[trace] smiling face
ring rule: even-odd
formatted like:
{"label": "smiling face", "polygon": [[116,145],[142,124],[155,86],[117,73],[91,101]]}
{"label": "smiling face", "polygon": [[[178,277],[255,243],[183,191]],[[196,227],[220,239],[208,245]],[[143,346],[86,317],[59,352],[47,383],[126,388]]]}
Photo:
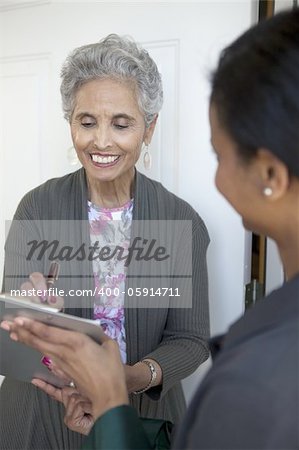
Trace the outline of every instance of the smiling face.
{"label": "smiling face", "polygon": [[140,155],[142,143],[149,144],[155,127],[155,120],[147,129],[145,126],[144,117],[139,108],[135,86],[132,82],[121,82],[109,79],[97,79],[86,83],[77,91],[74,110],[70,122],[73,143],[79,159],[86,171],[89,183],[94,184],[105,182],[131,183],[134,177],[134,167]]}

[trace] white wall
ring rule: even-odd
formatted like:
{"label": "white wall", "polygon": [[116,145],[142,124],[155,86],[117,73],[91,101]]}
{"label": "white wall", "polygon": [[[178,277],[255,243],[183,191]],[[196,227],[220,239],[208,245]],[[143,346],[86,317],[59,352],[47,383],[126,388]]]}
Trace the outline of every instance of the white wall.
{"label": "white wall", "polygon": [[278,12],[283,10],[290,9],[293,7],[293,0],[275,0],[275,12]]}
{"label": "white wall", "polygon": [[267,238],[266,253],[266,274],[265,281],[266,279],[265,292],[266,295],[270,293],[273,290],[279,287],[283,283],[284,279],[284,273],[276,243],[272,239]]}
{"label": "white wall", "polygon": [[[229,324],[243,313],[244,290],[244,245],[246,236],[239,218],[217,192],[213,182],[216,162],[210,148],[210,134],[208,122],[209,71],[214,67],[221,49],[250,25],[254,14],[250,0],[207,2],[94,2],[44,1],[26,2],[25,7],[19,7],[20,1],[0,3],[0,67],[2,78],[2,86],[12,84],[10,90],[0,93],[6,104],[10,104],[9,115],[3,110],[0,126],[0,156],[2,175],[1,179],[7,179],[8,189],[2,184],[0,194],[5,210],[0,211],[1,220],[10,217],[20,196],[31,187],[53,176],[58,176],[73,170],[66,159],[66,150],[71,144],[67,126],[60,111],[59,82],[59,69],[68,51],[77,46],[94,41],[112,32],[131,35],[155,53],[155,45],[167,42],[177,45],[173,58],[167,53],[174,65],[173,77],[164,69],[168,83],[174,83],[174,98],[165,99],[165,109],[169,113],[162,112],[160,125],[164,149],[157,146],[159,153],[169,155],[168,162],[164,159],[159,175],[165,185],[190,203],[200,214],[206,222],[211,239],[208,257],[210,284],[210,305],[212,334],[225,331]],[[21,98],[12,96],[17,82],[23,83],[31,89],[30,93],[20,85]],[[186,384],[187,397],[190,393],[200,374],[196,373]],[[25,170],[31,157],[33,169]],[[30,127],[36,127],[32,140],[30,136]],[[21,166],[18,162],[21,154],[25,158]],[[169,177],[168,172],[174,173],[175,177]],[[27,84],[31,76],[33,85]],[[23,58],[27,63],[22,66]]]}

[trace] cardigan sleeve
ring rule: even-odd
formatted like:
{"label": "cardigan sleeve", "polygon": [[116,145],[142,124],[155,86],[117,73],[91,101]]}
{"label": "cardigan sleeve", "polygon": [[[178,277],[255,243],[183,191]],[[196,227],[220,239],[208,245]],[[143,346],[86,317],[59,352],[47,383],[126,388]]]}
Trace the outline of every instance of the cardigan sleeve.
{"label": "cardigan sleeve", "polygon": [[23,198],[19,204],[10,227],[7,239],[5,243],[5,260],[3,281],[2,290],[7,292],[13,289],[19,289],[22,283],[27,280],[30,273],[43,270],[42,261],[35,257],[30,257],[30,243],[40,239],[40,233],[38,227],[38,213],[36,204],[34,198],[34,191],[30,191]]}
{"label": "cardigan sleeve", "polygon": [[[150,358],[158,362],[161,367],[163,375],[163,381],[161,386],[154,387],[145,393],[153,400],[158,400],[173,386],[181,380],[195,371],[197,367],[209,357],[208,341],[210,330],[209,323],[208,280],[206,254],[209,242],[209,237],[205,225],[197,214],[193,221],[192,236],[192,303],[191,307],[185,308],[169,308],[166,325],[161,342],[157,348],[143,358]],[[184,264],[184,259],[190,258],[183,244],[178,252],[180,260],[180,265]]]}

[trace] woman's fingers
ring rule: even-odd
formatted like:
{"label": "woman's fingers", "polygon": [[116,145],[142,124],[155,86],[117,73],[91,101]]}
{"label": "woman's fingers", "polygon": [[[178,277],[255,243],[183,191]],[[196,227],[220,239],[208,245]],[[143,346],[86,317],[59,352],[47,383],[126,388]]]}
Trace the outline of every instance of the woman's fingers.
{"label": "woman's fingers", "polygon": [[47,303],[52,306],[60,310],[64,308],[64,301],[63,297],[57,296],[52,295],[51,290],[48,290],[47,285],[46,279],[45,279],[44,275],[38,272],[34,272],[29,275],[29,281],[27,281],[21,285],[21,289],[29,293],[28,298],[34,303]]}
{"label": "woman's fingers", "polygon": [[75,388],[67,387],[60,389],[40,379],[33,379],[32,384],[43,391],[53,399],[62,403],[63,403],[66,409],[64,421],[67,426],[74,431],[78,432],[85,435],[88,435],[94,423],[94,420],[91,414],[92,408],[91,403],[79,394]]}
{"label": "woman's fingers", "polygon": [[63,297],[56,296],[52,295],[52,291],[47,289],[47,283],[45,278],[42,274],[38,272],[33,272],[35,273],[30,274],[29,278],[32,284],[35,289],[43,293],[40,297],[42,302],[47,302],[49,305],[59,309],[59,310],[63,309],[64,305],[64,301]]}
{"label": "woman's fingers", "polygon": [[39,272],[34,272],[29,275],[29,279],[34,289],[39,291],[45,294],[47,289],[46,281],[44,275]]}
{"label": "woman's fingers", "polygon": [[40,379],[32,379],[31,383],[43,391],[48,395],[55,400],[60,402],[63,403],[62,394],[62,389],[56,387]]}
{"label": "woman's fingers", "polygon": [[[57,328],[47,326],[41,323],[25,318],[18,317],[12,322],[6,322],[0,326],[4,326],[6,330],[10,332],[11,339],[25,344],[37,350],[44,355],[46,355],[55,364],[56,368],[64,372],[63,378],[71,379],[72,378],[67,372],[68,364],[65,363],[67,355],[68,357],[68,361],[73,361],[77,358],[73,351],[71,351],[67,340],[64,335],[62,337],[60,331],[64,331]],[[56,331],[58,332],[58,336],[56,336]]]}
{"label": "woman's fingers", "polygon": [[65,376],[70,379],[74,379],[76,373],[82,369],[76,367],[81,364],[78,360],[79,355],[85,354],[90,344],[94,346],[101,351],[100,347],[96,344],[87,336],[80,333],[49,326],[39,322],[23,317],[16,317],[13,323],[5,323],[4,326],[9,328],[11,338],[16,341],[19,341],[34,348],[51,359],[57,369],[62,370]]}
{"label": "woman's fingers", "polygon": [[30,299],[31,302],[39,304],[42,302],[44,302],[43,298],[38,296],[37,293],[36,289],[35,289],[33,284],[29,281],[25,281],[27,282],[22,283],[20,287],[21,291],[24,292],[24,290],[27,294],[27,298]]}
{"label": "woman's fingers", "polygon": [[49,369],[50,369],[53,374],[59,378],[67,385],[68,385],[71,383],[71,379],[58,367],[56,366],[58,365],[54,363],[56,362],[52,362]]}
{"label": "woman's fingers", "polygon": [[63,401],[66,409],[64,420],[65,424],[71,429],[82,434],[88,435],[94,423],[94,420],[91,414],[92,407],[90,402],[82,397],[80,394],[75,392],[72,394],[68,387],[62,390]]}
{"label": "woman's fingers", "polygon": [[5,320],[1,322],[0,325],[1,328],[6,331],[10,331],[11,329],[11,325],[14,323],[11,321]]}
{"label": "woman's fingers", "polygon": [[79,333],[64,330],[59,328],[50,326],[34,320],[24,317],[16,317],[11,325],[11,331],[16,332],[19,337],[19,340],[23,342],[36,348],[44,350],[44,346],[48,345],[49,343],[54,344],[53,349],[55,345],[70,347],[72,344],[72,333],[78,334]]}
{"label": "woman's fingers", "polygon": [[59,343],[51,329],[53,327],[48,327],[41,323],[32,320],[27,318],[18,317],[13,320],[10,324],[10,330],[12,339],[23,342],[27,345],[31,346],[44,353],[48,354],[49,346],[52,350],[53,345],[48,342]]}
{"label": "woman's fingers", "polygon": [[72,416],[75,409],[78,403],[80,403],[82,408],[83,404],[84,406],[84,412],[90,414],[92,410],[92,408],[91,404],[88,399],[87,399],[81,395],[79,391],[75,388],[67,386],[63,387],[61,391],[62,395],[62,400],[65,407],[67,411],[67,416]]}

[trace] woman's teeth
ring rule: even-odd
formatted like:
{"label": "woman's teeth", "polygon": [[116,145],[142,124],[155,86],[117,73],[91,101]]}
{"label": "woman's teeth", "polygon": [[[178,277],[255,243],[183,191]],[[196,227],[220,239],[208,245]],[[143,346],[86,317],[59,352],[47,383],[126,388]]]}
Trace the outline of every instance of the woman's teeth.
{"label": "woman's teeth", "polygon": [[118,159],[120,157],[118,156],[112,156],[104,157],[97,155],[92,154],[91,157],[94,162],[102,164],[107,164],[112,163]]}

